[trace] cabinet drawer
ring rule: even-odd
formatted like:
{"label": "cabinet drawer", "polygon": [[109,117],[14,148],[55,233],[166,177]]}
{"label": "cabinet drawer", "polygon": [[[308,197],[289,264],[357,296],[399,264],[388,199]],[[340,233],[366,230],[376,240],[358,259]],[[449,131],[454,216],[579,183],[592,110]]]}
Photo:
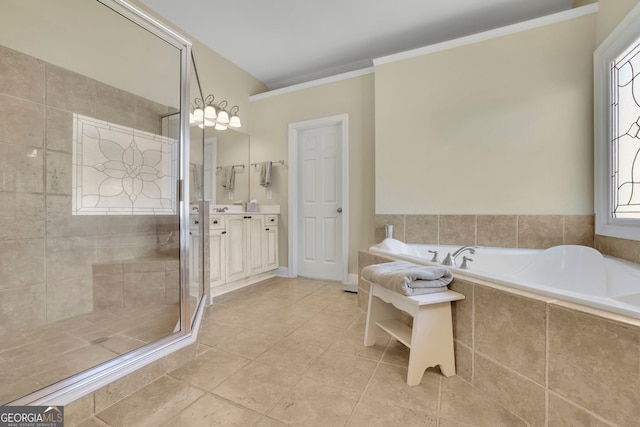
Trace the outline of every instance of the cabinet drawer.
{"label": "cabinet drawer", "polygon": [[209,227],[211,230],[224,229],[225,225],[224,216],[220,215],[211,215],[210,218],[209,223]]}
{"label": "cabinet drawer", "polygon": [[274,226],[278,225],[278,215],[265,215],[264,220],[264,225],[267,226]]}

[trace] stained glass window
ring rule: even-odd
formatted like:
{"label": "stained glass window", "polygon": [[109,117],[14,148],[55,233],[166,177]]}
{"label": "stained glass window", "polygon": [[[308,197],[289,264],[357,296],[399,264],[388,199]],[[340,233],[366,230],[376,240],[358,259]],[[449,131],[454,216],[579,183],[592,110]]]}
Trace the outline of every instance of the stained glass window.
{"label": "stained glass window", "polygon": [[640,79],[636,77],[640,76],[640,38],[614,60],[611,65],[611,124],[612,198],[612,210],[611,217],[616,218],[633,218],[640,219]]}
{"label": "stained glass window", "polygon": [[73,121],[72,215],[175,215],[177,211],[176,184],[177,178],[177,140],[85,116],[74,114]]}

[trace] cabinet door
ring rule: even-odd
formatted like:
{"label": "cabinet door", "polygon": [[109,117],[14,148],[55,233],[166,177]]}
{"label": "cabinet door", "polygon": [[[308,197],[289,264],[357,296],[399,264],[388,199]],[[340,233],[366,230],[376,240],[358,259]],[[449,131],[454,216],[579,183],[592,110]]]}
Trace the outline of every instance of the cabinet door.
{"label": "cabinet door", "polygon": [[216,230],[210,232],[210,285],[212,288],[223,284],[226,282],[226,255],[225,257],[226,249],[226,231],[222,230]]}
{"label": "cabinet door", "polygon": [[263,236],[263,257],[264,271],[270,271],[274,270],[278,268],[278,226],[270,226],[265,229]]}
{"label": "cabinet door", "polygon": [[226,232],[227,230],[227,255],[228,255],[226,267],[226,281],[231,281],[241,279],[247,277],[246,231],[246,221],[243,215],[230,215],[227,219]]}
{"label": "cabinet door", "polygon": [[247,234],[248,274],[249,276],[262,273],[263,271],[262,240],[264,227],[263,222],[263,215],[251,215],[247,220],[247,227],[248,229]]}

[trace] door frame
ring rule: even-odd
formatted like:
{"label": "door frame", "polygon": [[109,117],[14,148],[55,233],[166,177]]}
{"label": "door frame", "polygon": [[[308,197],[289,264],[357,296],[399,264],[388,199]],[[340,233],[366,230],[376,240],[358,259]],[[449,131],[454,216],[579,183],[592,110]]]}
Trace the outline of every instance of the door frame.
{"label": "door frame", "polygon": [[288,277],[298,277],[298,256],[299,252],[297,223],[299,218],[298,195],[298,148],[300,131],[332,125],[339,125],[341,129],[342,183],[342,213],[341,217],[342,239],[341,245],[342,253],[342,284],[348,284],[349,245],[349,217],[350,213],[349,198],[349,137],[348,114],[343,114],[315,119],[291,123],[288,127],[288,161],[289,165],[288,214]]}

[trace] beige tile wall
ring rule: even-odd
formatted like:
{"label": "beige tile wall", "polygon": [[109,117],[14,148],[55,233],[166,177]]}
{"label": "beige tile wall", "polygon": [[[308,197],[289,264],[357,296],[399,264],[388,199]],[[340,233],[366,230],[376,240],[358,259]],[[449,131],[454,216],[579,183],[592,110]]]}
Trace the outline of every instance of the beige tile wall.
{"label": "beige tile wall", "polygon": [[[453,303],[454,342],[456,355],[457,375],[469,382],[483,394],[497,401],[507,409],[533,426],[559,426],[563,425],[616,426],[636,425],[640,414],[640,323],[620,317],[616,320],[581,311],[551,299],[528,297],[473,282],[456,278],[449,287],[467,298]],[[366,265],[390,261],[365,251],[359,251],[360,270]],[[366,310],[368,298],[368,289],[361,280],[359,291],[359,306]]]}
{"label": "beige tile wall", "polygon": [[407,243],[454,245],[471,245],[520,248],[543,249],[556,245],[574,244],[594,247],[602,253],[634,262],[640,263],[640,241],[636,241],[604,236],[595,235],[594,215],[396,215],[375,215],[375,242],[381,242],[385,236],[385,224],[394,224],[394,237]]}
{"label": "beige tile wall", "polygon": [[114,310],[141,307],[146,307],[178,303],[180,298],[179,291],[179,261],[169,260],[138,259],[121,262],[110,262],[93,264],[92,275],[92,283],[93,305],[94,309],[105,309]]}
{"label": "beige tile wall", "polygon": [[[149,132],[160,133],[161,125],[160,116],[168,111],[166,107],[7,48],[0,45],[0,117],[0,176],[0,249],[0,337],[17,329],[55,321],[90,311],[93,307],[92,267],[93,263],[155,255],[155,241],[158,234],[164,237],[177,228],[176,220],[158,222],[153,216],[121,217],[71,216],[72,113],[76,112]],[[164,280],[161,295],[165,300]]]}
{"label": "beige tile wall", "polygon": [[394,237],[407,243],[454,245],[471,245],[541,249],[563,244],[576,244],[594,247],[594,219],[593,215],[375,215],[375,242],[381,242],[385,236],[384,224],[392,224],[394,228]]}
{"label": "beige tile wall", "polygon": [[634,262],[640,263],[640,241],[636,241],[599,235],[595,235],[595,248],[604,254]]}

